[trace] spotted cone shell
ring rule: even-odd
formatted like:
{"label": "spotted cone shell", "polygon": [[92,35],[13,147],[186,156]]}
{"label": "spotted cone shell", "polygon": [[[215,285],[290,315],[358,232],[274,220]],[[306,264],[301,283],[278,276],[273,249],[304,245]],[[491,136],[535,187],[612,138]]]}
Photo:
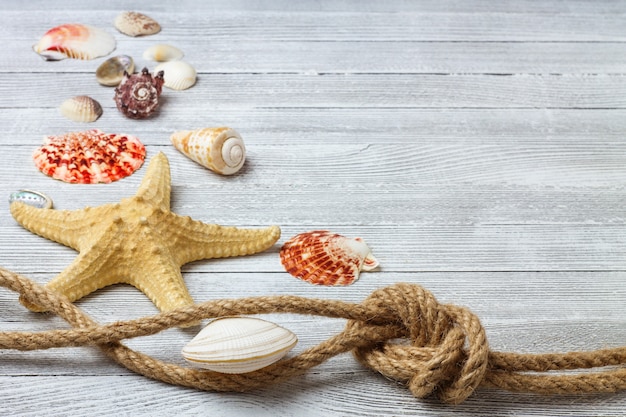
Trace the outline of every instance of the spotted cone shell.
{"label": "spotted cone shell", "polygon": [[118,109],[126,116],[133,119],[141,119],[149,117],[157,110],[164,80],[162,71],[157,73],[156,76],[151,75],[146,67],[140,73],[131,75],[124,73],[124,77],[118,87],[116,87],[114,99]]}
{"label": "spotted cone shell", "polygon": [[337,286],[353,284],[359,277],[360,271],[369,271],[377,267],[380,263],[373,256],[369,248],[361,238],[350,238],[327,231],[311,231],[294,236],[281,247],[280,256],[281,261],[287,272],[298,278],[316,285]]}
{"label": "spotted cone shell", "polygon": [[224,175],[231,175],[239,171],[245,162],[245,146],[241,137],[238,132],[231,128],[227,127],[218,127],[216,128],[207,128],[190,131],[179,131],[171,135],[171,141],[176,148],[185,155],[194,161],[215,172]]}

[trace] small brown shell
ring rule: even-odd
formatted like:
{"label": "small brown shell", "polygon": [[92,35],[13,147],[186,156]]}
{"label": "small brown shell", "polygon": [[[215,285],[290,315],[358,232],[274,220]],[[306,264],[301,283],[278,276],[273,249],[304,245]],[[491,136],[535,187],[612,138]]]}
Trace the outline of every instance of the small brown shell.
{"label": "small brown shell", "polygon": [[122,33],[132,37],[150,35],[157,33],[161,30],[159,23],[150,17],[144,14],[132,11],[126,11],[121,13],[115,18],[114,23],[115,28]]}
{"label": "small brown shell", "polygon": [[149,73],[148,68],[144,68],[141,73],[130,75],[126,72],[120,84],[115,90],[115,94],[114,99],[118,109],[126,116],[133,119],[141,119],[146,118],[155,112],[159,104],[159,98],[161,94],[164,81],[162,71],[153,76]]}
{"label": "small brown shell", "polygon": [[297,235],[286,242],[281,249],[280,254],[281,261],[287,272],[296,277],[314,284],[331,286],[351,284],[358,279],[361,270],[369,271],[377,267],[379,263],[373,256],[369,248],[361,238],[350,238],[327,231],[312,231]]}
{"label": "small brown shell", "polygon": [[79,122],[93,122],[101,116],[103,111],[101,105],[94,99],[88,96],[77,96],[66,100],[61,104],[60,109],[61,114],[71,120]]}
{"label": "small brown shell", "polygon": [[124,55],[120,55],[110,58],[101,64],[96,71],[96,78],[99,83],[106,86],[115,86],[119,85],[123,78],[125,72],[132,74],[134,71],[134,62],[131,56]]}

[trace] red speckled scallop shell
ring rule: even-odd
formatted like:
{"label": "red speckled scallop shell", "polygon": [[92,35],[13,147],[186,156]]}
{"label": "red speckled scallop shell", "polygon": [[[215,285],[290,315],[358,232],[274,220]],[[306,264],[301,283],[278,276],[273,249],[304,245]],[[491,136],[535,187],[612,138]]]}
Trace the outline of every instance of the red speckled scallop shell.
{"label": "red speckled scallop shell", "polygon": [[373,257],[369,248],[361,238],[348,238],[344,236],[326,231],[312,231],[296,235],[285,243],[281,249],[280,254],[281,261],[287,272],[296,277],[314,284],[331,286],[351,284],[358,279],[361,270],[370,271],[378,266],[378,261]]}
{"label": "red speckled scallop shell", "polygon": [[131,174],[143,164],[146,152],[145,147],[136,137],[123,134],[107,134],[97,129],[80,132],[73,132],[58,136],[45,136],[43,145],[34,151],[33,158],[36,166],[41,172],[54,178],[71,183],[108,183],[118,180]]}

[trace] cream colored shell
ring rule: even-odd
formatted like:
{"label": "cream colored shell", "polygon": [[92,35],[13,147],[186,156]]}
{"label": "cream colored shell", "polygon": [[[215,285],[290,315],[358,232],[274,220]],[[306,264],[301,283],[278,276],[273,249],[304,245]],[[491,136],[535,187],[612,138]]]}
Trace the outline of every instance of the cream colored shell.
{"label": "cream colored shell", "polygon": [[176,90],[184,90],[193,86],[196,81],[196,70],[189,63],[182,61],[170,61],[157,65],[155,69],[154,68],[155,74],[162,70],[164,73],[164,86]]}
{"label": "cream colored shell", "polygon": [[144,14],[132,11],[126,11],[121,13],[115,18],[114,23],[115,28],[126,35],[135,37],[149,35],[157,33],[161,30],[159,23],[150,17]]}
{"label": "cream colored shell", "polygon": [[182,350],[182,355],[186,360],[203,368],[223,373],[236,374],[250,372],[263,368],[277,361],[286,355],[297,343],[297,336],[290,331],[274,323],[257,318],[247,317],[225,317],[214,320],[210,323],[193,338]]}
{"label": "cream colored shell", "polygon": [[94,122],[102,115],[103,111],[101,105],[95,100],[88,96],[77,96],[72,98],[71,98],[64,101],[59,108],[62,115],[74,121],[81,122]]}
{"label": "cream colored shell", "polygon": [[173,46],[166,44],[158,44],[150,47],[144,51],[143,55],[142,55],[144,59],[149,60],[160,62],[172,61],[181,59],[185,54],[179,49]]}
{"label": "cream colored shell", "polygon": [[231,175],[239,171],[244,164],[246,155],[245,146],[242,138],[234,129],[227,127],[218,127],[216,128],[207,128],[190,131],[181,131],[173,133],[170,138],[172,143],[178,150],[191,159],[205,167],[210,169],[215,172],[224,175]]}

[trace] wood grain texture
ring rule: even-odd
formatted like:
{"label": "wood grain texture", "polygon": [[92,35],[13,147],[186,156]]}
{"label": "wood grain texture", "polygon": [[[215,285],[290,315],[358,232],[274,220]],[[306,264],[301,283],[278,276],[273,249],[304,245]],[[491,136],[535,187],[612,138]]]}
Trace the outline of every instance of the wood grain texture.
{"label": "wood grain texture", "polygon": [[[247,227],[280,224],[283,236],[273,248],[255,256],[194,262],[183,267],[184,278],[195,300],[286,294],[360,302],[376,289],[399,282],[419,283],[443,302],[466,306],[480,317],[493,350],[535,353],[576,351],[622,346],[626,338],[626,134],[626,3],[621,1],[563,0],[506,2],[445,0],[396,1],[180,0],[174,4],[137,0],[132,7],[157,19],[164,28],[157,36],[129,39],[111,27],[115,15],[131,6],[123,1],[36,0],[0,4],[0,37],[5,49],[0,65],[0,196],[24,187],[48,192],[58,209],[76,209],[113,202],[134,194],[146,169],[113,184],[68,185],[41,175],[32,165],[31,154],[46,135],[93,128],[136,135],[146,144],[149,158],[164,151],[172,167],[172,209],[206,222]],[[481,389],[460,406],[444,406],[437,399],[415,400],[406,388],[364,369],[348,354],[337,356],[303,376],[273,387],[244,394],[198,392],[147,380],[113,364],[94,347],[0,352],[0,414],[25,416],[54,415],[379,416],[383,415],[442,416],[624,416],[626,394],[548,397]],[[90,61],[43,62],[30,48],[46,30],[69,20],[103,27],[117,39],[116,54],[131,54],[139,67],[155,65],[141,58],[142,51],[156,43],[174,43],[198,70],[198,82],[192,89],[177,93],[166,88],[158,115],[144,122],[126,119],[114,108],[113,89],[97,85],[93,73],[105,57]],[[294,234],[313,229],[327,229],[365,239],[382,265],[349,287],[328,288],[309,285],[286,274],[278,258],[279,246]],[[0,265],[45,283],[77,257],[73,250],[31,234],[15,223],[6,206],[0,213]],[[221,177],[188,160],[170,145],[169,136],[176,130],[224,125],[235,127],[247,142],[248,158],[243,170],[233,177]],[[156,314],[156,307],[134,287],[118,285],[100,290],[77,303],[98,322],[107,323]],[[0,331],[41,331],[68,326],[57,317],[25,311],[14,294],[3,289],[0,293]],[[263,316],[294,331],[300,339],[295,354],[343,330],[344,320],[288,314]],[[179,351],[198,329],[170,329],[160,334],[126,341],[130,347],[183,366]],[[79,94],[92,95],[105,109],[98,122],[87,125],[63,119],[57,108],[64,99]]]}

